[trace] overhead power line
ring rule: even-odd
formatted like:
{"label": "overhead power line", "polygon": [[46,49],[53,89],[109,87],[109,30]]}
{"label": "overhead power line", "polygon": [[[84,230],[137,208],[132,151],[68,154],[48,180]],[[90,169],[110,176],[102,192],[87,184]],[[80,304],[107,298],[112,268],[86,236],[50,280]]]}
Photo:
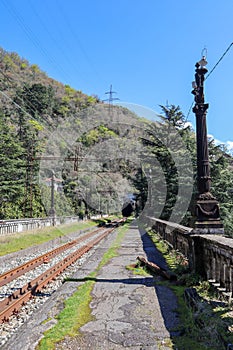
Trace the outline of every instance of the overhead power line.
{"label": "overhead power line", "polygon": [[223,54],[211,70],[206,77],[205,80],[209,77],[216,68],[218,65],[222,60],[227,53],[230,49],[233,44],[233,41],[225,51]]}
{"label": "overhead power line", "polygon": [[[33,44],[41,53],[52,66],[56,68],[64,78],[65,79],[67,79],[68,75],[66,71],[63,68],[57,61],[56,57],[52,56],[44,46],[43,44],[29,26],[27,26],[23,18],[13,5],[13,4],[6,0],[2,0],[3,4],[12,17],[15,19],[28,38]],[[72,79],[71,75],[69,78]]]}

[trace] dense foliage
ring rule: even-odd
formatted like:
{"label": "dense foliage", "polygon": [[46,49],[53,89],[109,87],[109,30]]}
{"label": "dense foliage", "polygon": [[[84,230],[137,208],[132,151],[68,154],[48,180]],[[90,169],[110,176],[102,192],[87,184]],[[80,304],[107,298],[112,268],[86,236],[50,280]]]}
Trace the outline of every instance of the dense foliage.
{"label": "dense foliage", "polygon": [[[67,151],[59,178],[62,183],[63,192],[55,191],[55,207],[57,215],[73,214],[82,216],[97,212],[121,211],[121,208],[116,206],[117,201],[124,202],[130,195],[137,200],[136,209],[138,215],[146,205],[152,208],[150,214],[169,220],[179,195],[179,185],[185,186],[188,177],[192,172],[196,174],[196,148],[194,131],[186,123],[180,108],[173,105],[168,107],[161,106],[162,112],[161,118],[162,132],[156,123],[140,120],[141,125],[138,129],[135,125],[139,123],[139,118],[125,109],[116,109],[116,114],[122,115],[122,121],[118,123],[100,121],[102,112],[93,114],[93,120],[86,123],[87,115],[82,116],[82,111],[90,110],[99,105],[105,107],[109,118],[115,112],[107,107],[95,96],[88,96],[83,93],[50,78],[35,65],[31,64],[14,53],[8,53],[0,48],[0,202],[0,219],[11,218],[46,216],[49,212],[51,191],[48,183],[51,178],[51,170],[45,168],[42,173],[44,183],[39,185],[38,179],[41,158],[45,153],[55,159],[62,150]],[[212,183],[212,192],[220,202],[222,218],[227,232],[231,234],[233,230],[233,177],[232,172],[233,160],[224,147],[215,145],[214,140],[209,140]],[[69,135],[64,133],[56,146],[52,146],[45,152],[47,139],[58,129],[61,124],[72,130],[79,129],[84,131],[69,145]],[[183,219],[183,225],[193,225],[192,207],[196,192],[195,178],[188,210]],[[188,150],[191,160],[191,167],[185,173],[179,172],[173,158],[179,157],[181,161],[180,168],[187,169],[185,154]],[[140,149],[137,140],[141,143],[143,151],[139,150],[140,158],[145,160],[142,167],[134,151]],[[177,147],[177,134],[186,147]],[[100,163],[90,162],[93,156],[102,158]],[[106,150],[112,157],[103,158]],[[57,174],[59,170],[55,163],[53,170]],[[155,201],[159,204],[157,209],[152,209]],[[149,159],[153,159],[153,169],[148,169],[151,167]],[[89,160],[84,162],[88,154]],[[170,131],[175,130],[176,135]],[[163,179],[161,182],[161,170]]]}
{"label": "dense foliage", "polygon": [[[9,53],[0,48],[0,165],[1,169],[0,178],[0,198],[1,202],[0,213],[0,218],[9,218],[32,217],[44,216],[48,214],[46,203],[50,201],[50,190],[47,186],[41,188],[38,184],[39,159],[45,147],[48,136],[59,124],[63,120],[81,109],[96,103],[97,98],[85,95],[81,91],[77,91],[50,78],[40,70],[38,66],[20,58],[16,53]],[[71,206],[63,204],[62,197],[56,193],[57,212],[61,215],[73,211]],[[43,192],[43,202],[42,199],[41,192]]]}
{"label": "dense foliage", "polygon": [[[220,212],[221,218],[224,224],[225,232],[228,235],[233,236],[233,157],[228,154],[226,148],[222,145],[216,145],[213,139],[209,139],[209,156],[211,172],[211,192],[219,202],[220,206]],[[173,209],[177,200],[177,194],[180,185],[185,184],[188,173],[186,163],[183,164],[183,169],[186,169],[186,175],[179,182],[176,165],[171,155],[170,150],[176,148],[176,144],[171,145],[174,140],[171,136],[166,146],[159,141],[157,128],[152,124],[148,130],[149,139],[143,140],[152,154],[158,159],[161,167],[162,167],[165,180],[167,193],[165,203],[160,218],[169,220]],[[166,130],[168,130],[167,136],[171,135],[171,131],[169,131],[169,126],[175,128],[182,139],[186,149],[190,153],[193,169],[194,178],[193,185],[193,192],[188,210],[183,218],[182,224],[193,227],[195,219],[194,211],[195,201],[197,194],[197,187],[195,175],[196,173],[196,139],[195,134],[191,127],[185,123],[185,119],[179,107],[173,105],[169,107],[161,106],[163,113],[161,117],[164,124],[163,132],[166,139]],[[161,191],[161,179],[158,179],[160,191],[153,193],[158,202]],[[143,182],[135,184],[142,190]],[[181,151],[181,160],[183,157],[182,150],[177,149],[177,153]]]}

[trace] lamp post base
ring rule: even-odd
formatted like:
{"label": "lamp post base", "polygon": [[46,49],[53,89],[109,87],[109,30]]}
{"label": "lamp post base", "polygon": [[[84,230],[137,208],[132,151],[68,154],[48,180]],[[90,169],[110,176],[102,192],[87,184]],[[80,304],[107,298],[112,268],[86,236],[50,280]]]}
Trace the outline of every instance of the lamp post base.
{"label": "lamp post base", "polygon": [[200,199],[200,196],[196,203],[196,216],[197,218],[195,224],[194,229],[191,233],[200,234],[224,234],[224,228],[222,223],[220,219],[219,205],[218,201],[214,198],[208,199],[201,197]]}

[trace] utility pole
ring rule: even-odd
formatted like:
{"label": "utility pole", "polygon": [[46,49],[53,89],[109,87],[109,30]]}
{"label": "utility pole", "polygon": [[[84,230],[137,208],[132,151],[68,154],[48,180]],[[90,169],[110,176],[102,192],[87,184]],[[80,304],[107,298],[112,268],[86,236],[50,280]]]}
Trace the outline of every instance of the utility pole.
{"label": "utility pole", "polygon": [[148,192],[149,198],[149,207],[151,211],[152,207],[152,170],[150,167],[149,172],[149,177],[148,175],[149,181],[149,194]]}
{"label": "utility pole", "polygon": [[[66,161],[72,161],[73,163],[73,167],[74,171],[78,172],[79,170],[79,161],[83,159],[79,156],[79,148],[75,148],[74,156],[71,156],[64,158],[57,156],[43,156],[35,157],[32,151],[28,158],[29,160],[29,169],[27,174],[26,172],[26,199],[25,204],[26,206],[27,198],[27,186],[30,186],[30,208],[31,218],[32,216],[32,198],[33,194],[32,189],[32,176],[33,162],[36,161],[42,161],[40,160],[47,161],[57,160]],[[51,206],[49,211],[49,215],[52,219],[52,225],[55,226],[56,224],[56,216],[54,194],[55,188],[55,174],[53,170],[52,169],[51,184]]]}
{"label": "utility pole", "polygon": [[55,175],[54,171],[52,171],[51,184],[51,207],[49,213],[49,215],[52,219],[52,225],[55,226],[56,222],[56,214],[54,202],[54,191],[55,179]]}
{"label": "utility pole", "polygon": [[209,159],[208,142],[207,136],[206,115],[209,104],[205,103],[204,94],[204,85],[205,75],[208,71],[206,68],[207,62],[204,55],[201,60],[196,63],[195,80],[192,84],[193,89],[191,93],[195,95],[195,105],[193,108],[196,118],[196,134],[197,156],[197,179],[198,193],[195,213],[196,219],[194,231],[193,233],[214,234],[223,234],[224,230],[223,225],[220,220],[220,215],[219,204],[215,197],[210,192],[211,183]]}

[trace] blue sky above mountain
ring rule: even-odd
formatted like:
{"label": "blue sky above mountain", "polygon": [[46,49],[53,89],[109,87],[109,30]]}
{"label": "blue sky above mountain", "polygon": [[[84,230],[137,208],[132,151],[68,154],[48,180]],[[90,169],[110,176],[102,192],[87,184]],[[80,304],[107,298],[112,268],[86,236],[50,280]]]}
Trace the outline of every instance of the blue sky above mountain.
{"label": "blue sky above mountain", "polygon": [[[233,2],[229,0],[223,2],[204,1],[198,0],[194,3],[183,0],[176,2],[169,0],[161,2],[150,0],[143,2],[136,0],[120,0],[116,2],[103,0],[86,2],[78,0],[53,0],[41,2],[40,0],[2,0],[0,4],[0,44],[5,50],[17,52],[20,56],[36,64],[51,77],[88,94],[96,94],[102,99],[106,99],[106,93],[112,83],[115,92],[114,96],[125,102],[137,104],[160,113],[160,105],[178,104],[189,122],[195,125],[195,117],[190,108],[193,102],[191,83],[194,78],[195,64],[201,57],[204,48],[207,53],[208,69],[212,69],[232,42],[232,24]],[[233,47],[227,53],[208,78],[205,85],[206,100],[210,105],[207,117],[208,131],[216,140],[229,146],[233,146],[231,105]]]}

